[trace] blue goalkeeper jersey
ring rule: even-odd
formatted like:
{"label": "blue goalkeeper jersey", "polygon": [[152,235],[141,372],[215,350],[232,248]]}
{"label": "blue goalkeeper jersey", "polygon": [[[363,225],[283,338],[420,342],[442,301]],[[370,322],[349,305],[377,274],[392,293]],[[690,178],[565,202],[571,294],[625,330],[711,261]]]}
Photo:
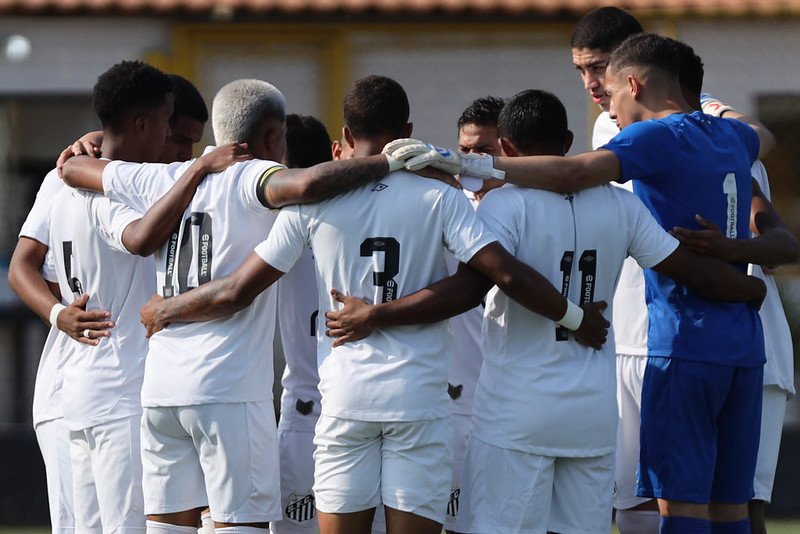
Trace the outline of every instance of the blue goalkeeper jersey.
{"label": "blue goalkeeper jersey", "polygon": [[[690,114],[677,113],[661,119],[640,122],[628,126],[602,148],[610,150],[617,156],[621,167],[621,183],[634,179],[634,191],[666,231],[678,226],[691,229],[701,228],[694,218],[696,213],[715,223],[729,237],[748,240],[752,191],[751,166],[758,154],[759,140],[752,128],[740,121],[711,117],[698,111]],[[714,302],[699,296],[672,279],[645,269],[645,289],[649,320],[648,333],[648,355],[746,367],[760,366],[765,362],[763,332],[757,311],[749,304]],[[744,272],[746,264],[733,265]]]}

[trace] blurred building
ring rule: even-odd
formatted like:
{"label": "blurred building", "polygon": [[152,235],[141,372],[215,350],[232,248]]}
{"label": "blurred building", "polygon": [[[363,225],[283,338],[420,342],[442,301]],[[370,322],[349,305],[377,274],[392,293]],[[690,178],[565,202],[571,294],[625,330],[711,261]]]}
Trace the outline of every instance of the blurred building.
{"label": "blurred building", "polygon": [[[342,98],[350,82],[371,72],[395,78],[408,90],[415,136],[443,145],[455,146],[457,117],[473,99],[488,94],[508,97],[523,89],[540,88],[556,93],[566,105],[576,140],[572,154],[589,149],[589,131],[598,110],[588,99],[571,61],[569,39],[574,24],[583,13],[607,3],[593,0],[0,0],[0,267],[6,268],[18,231],[44,174],[52,167],[58,152],[80,135],[99,126],[91,110],[91,89],[98,75],[119,60],[139,58],[195,81],[209,104],[215,92],[228,81],[249,76],[270,81],[284,92],[290,112],[318,115],[335,138],[340,134]],[[759,117],[776,135],[780,146],[767,161],[778,209],[790,225],[800,232],[800,0],[625,0],[616,4],[637,16],[648,30],[678,38],[692,45],[706,64],[706,89],[743,111]],[[10,292],[4,278],[0,285],[0,405],[0,424],[28,428],[31,393],[43,328]],[[800,284],[786,282],[790,290],[800,302]],[[800,313],[796,310],[791,318],[797,331]],[[209,124],[205,140],[212,142]]]}

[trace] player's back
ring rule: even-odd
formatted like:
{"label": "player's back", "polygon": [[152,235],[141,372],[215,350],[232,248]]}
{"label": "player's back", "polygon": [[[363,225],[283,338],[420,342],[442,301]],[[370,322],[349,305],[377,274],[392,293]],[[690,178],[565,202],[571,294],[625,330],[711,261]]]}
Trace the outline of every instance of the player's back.
{"label": "player's back", "polygon": [[[750,167],[758,151],[758,140],[751,128],[740,121],[710,117],[699,112],[689,114],[677,113],[661,119],[641,122],[630,125],[604,147],[616,153],[625,180],[635,179],[634,190],[664,229],[670,230],[676,226],[693,229],[701,228],[694,218],[697,213],[715,223],[728,238],[749,239],[749,218],[752,189]],[[756,312],[746,303],[712,302],[697,295],[668,278],[648,270],[645,275],[649,319],[648,355],[680,358],[736,366],[757,366],[764,362],[761,325]],[[743,272],[747,266],[734,264]]]}
{"label": "player's back", "polygon": [[[397,171],[376,182],[317,205],[292,208],[296,215],[285,214],[298,226],[296,234],[310,243],[315,256],[320,302],[320,321],[324,321],[324,311],[336,308],[328,290],[335,288],[349,295],[375,303],[386,302],[414,292],[447,275],[444,254],[445,246],[464,262],[493,239],[486,236],[466,198],[459,191],[439,182]],[[332,348],[330,338],[322,339],[318,352],[323,415],[363,420],[419,420],[447,416],[446,391],[447,367],[450,345],[446,321],[433,324],[382,329],[362,341]]]}
{"label": "player's back", "polygon": [[[208,322],[172,324],[151,337],[142,396],[143,406],[168,406],[200,404],[210,402],[241,402],[271,399],[272,343],[275,320],[275,290],[271,289],[264,292],[248,307],[228,317]],[[175,230],[164,245],[155,253],[158,293],[166,297],[180,294],[209,281],[228,275],[241,265],[250,254],[254,246],[265,238],[275,220],[276,212],[266,209],[257,197],[258,184],[264,173],[282,166],[273,162],[251,160],[228,167],[224,172],[208,175],[201,183]],[[113,161],[104,171],[104,186],[107,193],[140,209],[147,209],[164,194],[193,162],[176,165],[133,165]]]}
{"label": "player's back", "polygon": [[97,346],[79,345],[75,341],[74,352],[65,365],[65,377],[62,395],[65,420],[70,428],[76,430],[141,412],[140,396],[147,342],[138,319],[138,311],[155,288],[152,260],[132,255],[121,244],[121,230],[140,215],[130,210],[115,211],[109,199],[93,193],[64,188],[57,197],[51,214],[50,233],[54,264],[62,296],[68,300],[88,292],[90,296],[86,309],[108,310],[115,323],[109,338],[101,339]]}
{"label": "player's back", "polygon": [[[477,387],[473,419],[476,437],[498,446],[544,455],[592,456],[609,454],[614,448],[617,411],[615,398],[614,345],[610,339],[599,352],[582,346],[563,328],[546,318],[531,312],[494,287],[487,296],[483,346],[484,362]],[[610,186],[602,186],[567,195],[543,191],[507,186],[486,194],[477,212],[504,246],[521,261],[533,267],[574,303],[611,302],[623,262],[629,254],[648,267],[661,261],[677,247],[677,242],[659,227],[642,203],[632,193]]]}

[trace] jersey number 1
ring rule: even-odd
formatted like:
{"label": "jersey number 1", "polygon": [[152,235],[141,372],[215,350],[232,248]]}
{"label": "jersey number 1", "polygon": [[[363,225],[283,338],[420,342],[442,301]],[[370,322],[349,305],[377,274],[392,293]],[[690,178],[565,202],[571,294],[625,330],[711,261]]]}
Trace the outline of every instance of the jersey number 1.
{"label": "jersey number 1", "polygon": [[[581,274],[581,289],[580,300],[581,304],[586,304],[594,301],[594,297],[597,267],[597,250],[586,250],[581,254],[578,265],[578,269]],[[562,279],[561,292],[564,297],[568,298],[574,256],[574,251],[565,251],[560,263],[560,270],[562,274]],[[556,326],[556,341],[567,341],[569,330],[561,326]]]}

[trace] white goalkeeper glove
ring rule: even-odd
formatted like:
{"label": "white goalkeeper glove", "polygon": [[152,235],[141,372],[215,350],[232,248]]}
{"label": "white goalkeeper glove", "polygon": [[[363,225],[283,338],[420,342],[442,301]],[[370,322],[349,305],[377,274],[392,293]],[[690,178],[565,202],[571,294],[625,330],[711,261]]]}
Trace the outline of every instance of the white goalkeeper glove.
{"label": "white goalkeeper glove", "polygon": [[407,160],[430,150],[430,145],[417,140],[408,138],[393,140],[386,144],[381,152],[387,157],[390,173],[404,168],[404,165]]}
{"label": "white goalkeeper glove", "polygon": [[717,117],[721,117],[725,112],[734,111],[734,108],[718,99],[710,93],[701,93],[700,99],[701,107],[703,113]]}
{"label": "white goalkeeper glove", "polygon": [[406,169],[413,171],[430,166],[454,175],[459,175],[459,180],[463,188],[469,191],[477,191],[482,188],[484,179],[491,178],[503,180],[506,172],[493,168],[493,157],[485,154],[466,154],[454,153],[445,148],[428,145],[428,151],[407,160],[405,164]]}

